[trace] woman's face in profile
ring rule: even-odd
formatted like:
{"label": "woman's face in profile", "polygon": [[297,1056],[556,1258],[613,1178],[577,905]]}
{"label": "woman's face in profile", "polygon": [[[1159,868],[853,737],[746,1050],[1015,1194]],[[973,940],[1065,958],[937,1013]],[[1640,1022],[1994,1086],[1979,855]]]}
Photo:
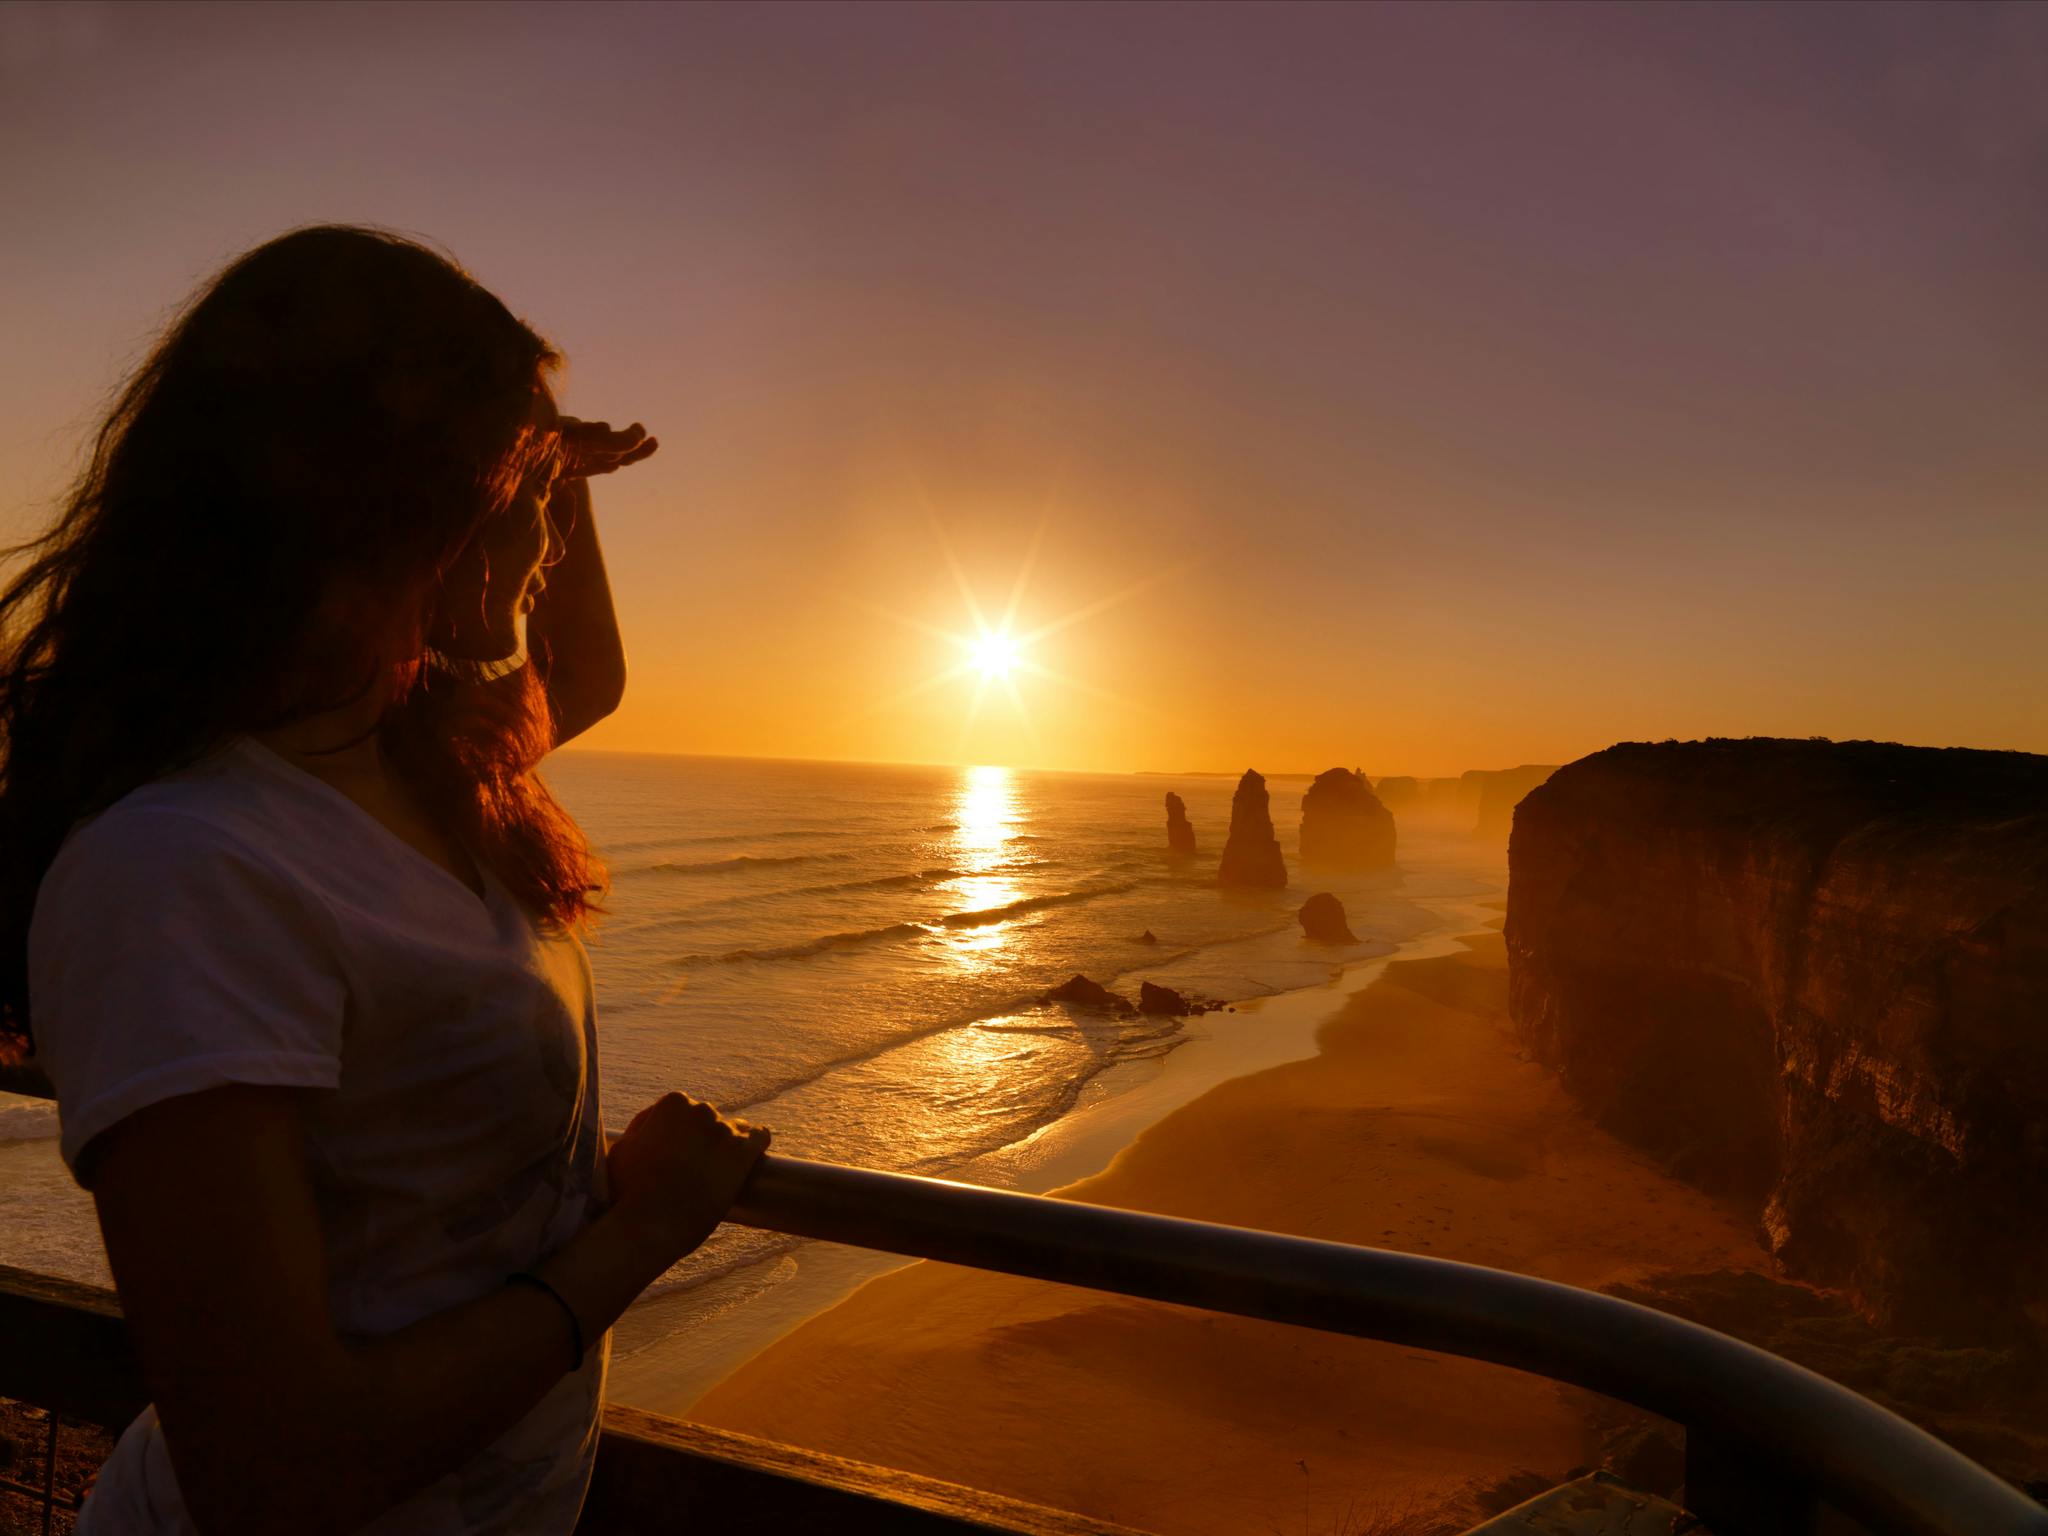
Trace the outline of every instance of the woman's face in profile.
{"label": "woman's face in profile", "polygon": [[[547,507],[560,465],[557,459],[537,468],[522,485],[507,508],[488,522],[443,580],[442,626],[434,643],[451,655],[491,660],[514,653],[524,639],[525,621],[545,583],[545,567],[556,555],[553,524]],[[555,406],[544,389],[537,392],[535,424],[552,427],[557,418]]]}

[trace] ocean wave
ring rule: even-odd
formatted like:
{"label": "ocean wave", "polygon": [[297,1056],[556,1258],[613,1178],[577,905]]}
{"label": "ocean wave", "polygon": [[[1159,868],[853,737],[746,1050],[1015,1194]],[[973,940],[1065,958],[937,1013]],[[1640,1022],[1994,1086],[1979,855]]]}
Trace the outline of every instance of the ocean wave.
{"label": "ocean wave", "polygon": [[0,1109],[0,1141],[18,1141],[52,1139],[58,1136],[60,1127],[56,1104],[52,1102],[39,1101],[9,1105]]}
{"label": "ocean wave", "polygon": [[[909,1032],[818,1068],[728,1110],[758,1119],[774,1117],[774,1101],[819,1079],[911,1045],[929,1035],[965,1028],[1020,1036],[1016,1047],[1000,1059],[1014,1061],[1036,1059],[1042,1048],[1029,1040],[1081,1034],[1091,1040],[1091,1049],[1080,1059],[1068,1058],[1068,1072],[1045,1085],[1054,1090],[1025,1114],[999,1113],[988,1116],[982,1134],[966,1134],[948,1151],[899,1163],[885,1157],[875,1165],[906,1173],[942,1174],[1028,1136],[1070,1112],[1089,1083],[1102,1071],[1128,1060],[1157,1059],[1189,1039],[1183,1020],[1141,1017],[1101,1021],[1100,1027],[1078,1028],[1070,1018],[1045,1029],[1031,1029],[1023,1021],[1021,1009],[1013,1009],[1008,1021],[998,1022],[999,1014],[963,1019]],[[1042,1007],[1035,999],[1022,1001],[1024,1008]]]}
{"label": "ocean wave", "polygon": [[645,867],[645,872],[684,876],[730,873],[748,869],[773,867],[814,862],[843,862],[853,857],[847,852],[780,855],[739,855],[722,859],[698,861],[665,861]]}
{"label": "ocean wave", "polygon": [[659,916],[615,924],[608,931],[640,938],[653,934],[697,926],[710,916],[739,909],[762,907],[806,897],[897,889],[912,890],[962,877],[962,872],[945,867],[910,873],[807,885],[782,885],[732,891],[693,902],[686,907]]}
{"label": "ocean wave", "polygon": [[755,949],[740,949],[717,954],[699,954],[682,957],[676,964],[685,969],[706,965],[777,961],[804,958],[828,951],[852,948],[873,944],[905,941],[930,934],[932,930],[924,924],[906,921],[870,929],[831,934],[789,945]]}
{"label": "ocean wave", "polygon": [[694,1319],[699,1325],[756,1295],[794,1271],[789,1255],[810,1240],[728,1225],[643,1290],[637,1301],[658,1297],[677,1297],[752,1270],[751,1284],[743,1277],[730,1298],[708,1316]]}
{"label": "ocean wave", "polygon": [[[1128,1021],[1115,1040],[1058,1084],[1056,1091],[1025,1115],[990,1115],[984,1132],[966,1135],[944,1153],[881,1164],[897,1172],[930,1177],[947,1175],[1001,1148],[1022,1141],[1072,1112],[1084,1089],[1099,1073],[1123,1061],[1160,1059],[1189,1038],[1178,1020]],[[813,1240],[728,1226],[643,1292],[643,1296],[678,1296],[725,1280],[736,1281],[733,1292],[719,1303],[720,1313],[787,1275],[790,1255]],[[746,1113],[822,1076],[910,1044],[924,1035],[965,1027],[1002,1028],[979,1020],[959,1019],[907,1034],[827,1065],[747,1103],[727,1107],[733,1112]],[[1020,1041],[1017,1048],[993,1059],[1011,1063],[1028,1062],[1040,1054],[1036,1046]],[[976,1095],[969,1093],[933,1102],[940,1113],[975,1105]],[[1044,1033],[1076,1033],[1070,1022]]]}
{"label": "ocean wave", "polygon": [[1135,889],[1134,881],[1025,898],[999,906],[949,914],[938,920],[946,928],[965,928],[989,925],[1040,910],[1083,903]]}
{"label": "ocean wave", "polygon": [[952,821],[944,821],[927,826],[922,829],[925,833],[934,833],[953,832],[959,830],[959,823]]}
{"label": "ocean wave", "polygon": [[813,828],[796,827],[761,831],[725,833],[708,833],[676,838],[671,840],[676,846],[684,846],[736,841],[780,841],[796,839],[821,839],[840,835],[834,830],[821,827]]}
{"label": "ocean wave", "polygon": [[606,843],[597,850],[605,856],[652,852],[658,850],[738,842],[746,843],[782,841],[796,839],[828,840],[841,835],[837,829],[822,828],[799,828],[662,836]]}
{"label": "ocean wave", "polygon": [[904,889],[959,877],[962,872],[948,868],[935,868],[917,872],[797,887],[785,892],[776,893],[790,895],[839,893],[863,890]]}
{"label": "ocean wave", "polygon": [[[1042,1001],[1043,988],[1065,978],[1048,972],[1039,988],[1005,997],[982,997],[965,1010],[906,1027],[855,1049],[795,1066],[783,1076],[750,1083],[720,1102],[726,1112],[754,1115],[785,1095],[933,1035],[965,1027],[991,1032],[1053,1036],[1085,1032],[1066,1011],[1047,1008]],[[1098,1068],[1120,1058],[1126,1048],[1148,1056],[1165,1053],[1186,1037],[1178,1020],[1116,1019],[1091,1022],[1090,1028],[1107,1027],[1115,1043],[1098,1062]],[[1260,941],[1297,928],[1291,917],[1264,927],[1179,946],[1148,946],[1140,971],[1149,977],[1200,954]],[[974,927],[968,918],[991,923],[1016,910],[1085,901],[1136,888],[1138,881],[1083,889],[1035,898],[978,913],[955,914],[959,922],[939,921],[953,927]],[[1201,989],[1216,1000],[1232,1002],[1285,990],[1287,983],[1275,984],[1249,976],[1211,977]],[[726,956],[693,956],[683,963],[716,964]],[[1105,984],[1124,991],[1124,973],[1106,977]],[[1075,1094],[1093,1074],[1081,1073],[1072,1087]],[[1346,950],[1340,963],[1357,963],[1358,954]],[[816,940],[791,949],[825,947]],[[733,951],[739,960],[762,952]],[[1392,949],[1367,943],[1360,948]]]}
{"label": "ocean wave", "polygon": [[[792,1092],[935,1034],[965,1028],[994,1033],[1056,1035],[1088,1032],[1070,1014],[1044,1005],[1042,987],[1028,993],[982,998],[966,1010],[908,1027],[844,1053],[805,1063],[780,1078],[750,1083],[721,1108],[750,1115]],[[1193,944],[1149,946],[1140,967],[1104,978],[1112,990],[1136,991],[1125,983],[1126,975],[1156,976],[1199,955],[1257,942],[1298,927],[1291,918],[1257,929],[1226,934]],[[1114,1018],[1088,1022],[1087,1029],[1106,1029],[1117,1042],[1102,1063],[1118,1059],[1125,1048],[1159,1055],[1185,1038],[1180,1020]],[[1276,983],[1248,975],[1210,976],[1198,986],[1205,995],[1223,1004],[1263,996],[1303,983]],[[991,912],[1083,901],[1135,888],[1135,882],[1033,898]],[[960,914],[955,927],[973,926],[966,918],[1001,921],[984,913]],[[1375,953],[1389,953],[1394,946],[1368,940],[1358,948]],[[1338,955],[1339,964],[1353,964],[1367,957],[1352,949]],[[1047,973],[1042,986],[1056,985],[1065,975]]]}

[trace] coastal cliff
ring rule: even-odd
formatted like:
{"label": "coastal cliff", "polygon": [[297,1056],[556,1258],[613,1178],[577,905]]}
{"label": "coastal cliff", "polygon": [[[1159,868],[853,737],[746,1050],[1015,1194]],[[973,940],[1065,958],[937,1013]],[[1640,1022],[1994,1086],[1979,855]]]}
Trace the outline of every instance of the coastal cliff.
{"label": "coastal cliff", "polygon": [[1543,783],[1557,770],[1555,765],[1525,764],[1511,769],[1467,771],[1459,781],[1459,803],[1469,816],[1468,825],[1476,837],[1504,843],[1509,837],[1516,809],[1528,793]]}
{"label": "coastal cliff", "polygon": [[1462,815],[1460,808],[1461,780],[1457,778],[1419,778],[1409,775],[1388,775],[1374,782],[1371,787],[1383,806],[1399,823],[1428,822],[1448,827],[1463,822],[1459,830],[1470,831],[1478,813],[1478,799],[1476,783],[1470,815]]}
{"label": "coastal cliff", "polygon": [[1390,813],[1401,814],[1408,812],[1419,802],[1422,794],[1421,782],[1416,777],[1407,775],[1390,775],[1377,780],[1371,786],[1379,801]]}
{"label": "coastal cliff", "polygon": [[1658,1155],[1686,1179],[1752,1204],[1773,1251],[1791,1274],[1845,1290],[1871,1318],[1893,1328],[1952,1337],[2012,1334],[2043,1301],[2048,1239],[2037,1202],[2048,1181],[2048,759],[2024,754],[1762,739],[1617,746],[1564,767],[1527,796],[1514,816],[1507,928],[1512,1016],[1525,1042],[1610,1129]]}

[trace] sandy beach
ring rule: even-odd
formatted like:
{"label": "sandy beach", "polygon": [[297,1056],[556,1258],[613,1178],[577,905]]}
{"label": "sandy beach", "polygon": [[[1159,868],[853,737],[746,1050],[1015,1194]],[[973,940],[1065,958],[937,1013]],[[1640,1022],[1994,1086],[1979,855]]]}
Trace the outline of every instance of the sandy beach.
{"label": "sandy beach", "polygon": [[[782,1339],[701,1398],[692,1418],[1068,1508],[1170,1535],[1354,1529],[1366,1516],[1454,1507],[1521,1471],[1556,1479],[1595,1453],[1589,1395],[1520,1373],[1422,1352],[925,1263],[884,1276]],[[1676,1271],[1767,1269],[1746,1222],[1590,1125],[1543,1070],[1519,1058],[1507,1030],[1503,944],[1488,931],[1451,957],[1394,962],[1323,1027],[1319,1055],[1222,1084],[1147,1130],[1103,1173],[1058,1192],[1068,1198],[1476,1262],[1591,1287]]]}

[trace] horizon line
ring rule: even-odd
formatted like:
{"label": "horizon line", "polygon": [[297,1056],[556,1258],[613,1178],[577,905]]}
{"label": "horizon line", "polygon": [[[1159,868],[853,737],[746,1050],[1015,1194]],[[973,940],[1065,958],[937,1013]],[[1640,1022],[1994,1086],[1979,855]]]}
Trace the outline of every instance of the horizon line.
{"label": "horizon line", "polygon": [[[829,766],[927,769],[953,772],[992,767],[1005,771],[1103,777],[1210,778],[1239,778],[1247,769],[1058,768],[1032,764],[983,763],[893,759],[853,759],[732,752],[673,751],[657,749],[600,747],[569,744],[550,754],[593,755],[672,758],[718,762],[824,765]],[[1313,779],[1329,769],[1254,770],[1267,780]],[[1414,777],[1421,781],[1456,780],[1461,774],[1372,774],[1345,763],[1332,765],[1352,768],[1370,780],[1392,777]],[[1498,772],[1506,769],[1468,769],[1464,772]],[[1509,766],[1549,766],[1525,762]]]}

